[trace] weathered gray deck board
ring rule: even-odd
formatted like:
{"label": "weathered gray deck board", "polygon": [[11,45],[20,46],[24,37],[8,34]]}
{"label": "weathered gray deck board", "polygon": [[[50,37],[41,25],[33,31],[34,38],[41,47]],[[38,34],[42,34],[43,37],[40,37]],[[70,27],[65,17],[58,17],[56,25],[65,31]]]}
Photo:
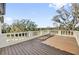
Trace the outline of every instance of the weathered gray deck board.
{"label": "weathered gray deck board", "polygon": [[32,40],[26,41],[21,43],[10,46],[2,48],[1,49],[1,50],[0,54],[3,55],[70,55],[72,54],[64,51],[62,51],[53,47],[51,47],[40,42],[42,41],[39,39],[34,39]]}

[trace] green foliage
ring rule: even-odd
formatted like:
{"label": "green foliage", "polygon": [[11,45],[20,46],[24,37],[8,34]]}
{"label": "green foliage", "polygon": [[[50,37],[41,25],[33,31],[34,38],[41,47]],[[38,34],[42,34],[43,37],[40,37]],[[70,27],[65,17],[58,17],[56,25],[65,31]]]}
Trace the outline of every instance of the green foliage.
{"label": "green foliage", "polygon": [[5,23],[2,25],[2,33],[6,33],[10,32],[11,29],[9,25]]}
{"label": "green foliage", "polygon": [[[63,7],[58,10],[57,11],[58,15],[55,15],[52,20],[53,21],[60,24],[59,28],[62,29],[71,30],[75,30],[75,26],[79,23],[77,20],[77,18],[75,14],[74,16],[72,11],[74,10],[71,10],[71,12],[68,12],[67,9],[66,11],[64,7]],[[72,5],[71,9],[73,7]],[[72,18],[71,20],[69,19]]]}
{"label": "green foliage", "polygon": [[25,19],[21,19],[23,20],[14,20],[14,21],[11,25],[5,24],[2,26],[2,31],[3,33],[14,32],[21,32],[28,31],[32,31],[36,30],[37,25],[33,22],[29,20]]}

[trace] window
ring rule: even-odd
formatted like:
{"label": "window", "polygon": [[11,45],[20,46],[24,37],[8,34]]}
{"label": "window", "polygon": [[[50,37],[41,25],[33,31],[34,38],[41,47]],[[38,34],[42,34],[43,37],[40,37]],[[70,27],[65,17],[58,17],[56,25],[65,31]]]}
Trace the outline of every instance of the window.
{"label": "window", "polygon": [[2,15],[0,18],[0,22],[3,23],[4,21],[4,17]]}
{"label": "window", "polygon": [[3,15],[5,14],[5,3],[0,3],[0,14]]}

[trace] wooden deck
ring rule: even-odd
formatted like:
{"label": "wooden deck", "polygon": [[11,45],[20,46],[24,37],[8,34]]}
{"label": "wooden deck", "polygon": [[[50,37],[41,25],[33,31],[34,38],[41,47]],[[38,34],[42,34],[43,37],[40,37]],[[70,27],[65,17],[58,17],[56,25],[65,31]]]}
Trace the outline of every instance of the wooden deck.
{"label": "wooden deck", "polygon": [[32,40],[26,41],[21,43],[10,46],[5,47],[0,49],[0,55],[72,55],[72,54],[65,51],[63,51],[53,47],[51,47],[40,42],[43,40],[38,39],[34,39]]}
{"label": "wooden deck", "polygon": [[60,36],[56,36],[56,35],[52,37],[47,39],[48,40],[43,41],[43,43],[52,47],[58,48],[58,49],[66,51],[74,54],[79,55],[79,47],[75,38],[73,37]]}

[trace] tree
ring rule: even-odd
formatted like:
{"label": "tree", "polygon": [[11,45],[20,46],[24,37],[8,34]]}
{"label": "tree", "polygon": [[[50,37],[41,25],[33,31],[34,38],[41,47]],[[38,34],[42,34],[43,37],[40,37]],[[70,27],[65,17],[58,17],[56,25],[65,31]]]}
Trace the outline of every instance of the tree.
{"label": "tree", "polygon": [[2,33],[9,33],[11,29],[9,25],[5,23],[2,25]]}
{"label": "tree", "polygon": [[[70,30],[74,30],[77,23],[78,24],[77,20],[76,22],[76,17],[77,16],[73,15],[72,9],[71,12],[69,12],[66,10],[65,10],[64,6],[58,10],[57,11],[58,15],[55,15],[52,20],[55,22],[60,24],[60,30],[62,26],[63,29]],[[73,6],[73,5],[72,4],[72,6]]]}
{"label": "tree", "polygon": [[9,25],[5,23],[2,25],[2,33],[7,33],[14,32],[18,32],[31,31],[37,30],[37,25],[35,24],[36,23],[27,19],[23,19],[21,20],[14,20],[14,22],[10,25]]}
{"label": "tree", "polygon": [[26,19],[21,19],[23,20],[16,20],[12,23],[10,32],[22,32],[26,31],[35,30],[37,26],[34,22],[31,21]]}
{"label": "tree", "polygon": [[75,27],[75,26],[79,21],[79,3],[72,3],[72,14],[74,19],[73,24],[74,22],[73,27]]}
{"label": "tree", "polygon": [[36,30],[37,25],[33,22],[28,20],[26,24],[27,26],[27,30],[33,30],[31,31]]}

